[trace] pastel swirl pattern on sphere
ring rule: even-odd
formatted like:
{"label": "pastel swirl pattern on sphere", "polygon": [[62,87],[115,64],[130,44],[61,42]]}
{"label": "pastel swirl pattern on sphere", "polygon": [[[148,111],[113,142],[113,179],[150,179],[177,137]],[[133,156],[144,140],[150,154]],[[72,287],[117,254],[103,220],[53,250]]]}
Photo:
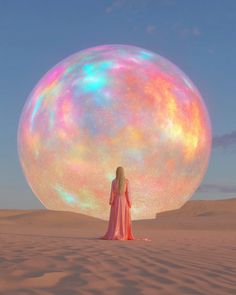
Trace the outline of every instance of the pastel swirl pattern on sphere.
{"label": "pastel swirl pattern on sphere", "polygon": [[109,199],[110,187],[117,166],[123,166],[127,177],[130,181],[130,187],[132,202],[132,219],[154,218],[157,212],[179,208],[191,197],[201,183],[207,168],[211,151],[211,124],[205,104],[199,92],[190,79],[175,65],[159,55],[138,47],[123,45],[105,45],[83,50],[63,60],[43,76],[29,96],[22,111],[18,129],[18,151],[21,164],[28,183],[39,200],[49,209],[77,212],[108,220],[109,214]]}

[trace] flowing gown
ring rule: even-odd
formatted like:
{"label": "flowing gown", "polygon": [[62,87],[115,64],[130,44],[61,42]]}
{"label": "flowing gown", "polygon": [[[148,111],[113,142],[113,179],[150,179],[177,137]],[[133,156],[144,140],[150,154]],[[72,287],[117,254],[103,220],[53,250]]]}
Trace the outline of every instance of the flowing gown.
{"label": "flowing gown", "polygon": [[99,238],[107,240],[140,240],[151,241],[147,238],[135,238],[132,231],[131,216],[130,210],[132,205],[129,182],[128,179],[125,179],[125,188],[124,193],[120,194],[118,192],[118,184],[115,178],[112,182],[111,187],[109,204],[111,205],[110,212],[108,227],[106,234]]}

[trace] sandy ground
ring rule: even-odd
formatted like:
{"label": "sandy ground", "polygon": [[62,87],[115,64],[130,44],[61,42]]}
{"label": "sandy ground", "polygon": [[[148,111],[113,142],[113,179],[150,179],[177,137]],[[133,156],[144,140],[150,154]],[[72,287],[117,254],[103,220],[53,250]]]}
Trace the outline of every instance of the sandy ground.
{"label": "sandy ground", "polygon": [[133,230],[136,237],[149,237],[152,241],[107,241],[95,239],[105,233],[107,226],[107,222],[94,218],[75,213],[41,210],[0,210],[0,294],[8,295],[21,294],[61,294],[65,295],[84,294],[132,294],[169,294],[173,295],[184,294],[236,294],[236,199],[222,201],[191,201],[178,210],[158,214],[156,219],[132,222]]}

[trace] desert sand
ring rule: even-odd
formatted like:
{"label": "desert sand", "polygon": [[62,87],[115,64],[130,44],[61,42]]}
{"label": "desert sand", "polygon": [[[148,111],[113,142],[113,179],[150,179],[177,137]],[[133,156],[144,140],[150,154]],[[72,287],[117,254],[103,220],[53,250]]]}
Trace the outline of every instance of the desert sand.
{"label": "desert sand", "polygon": [[107,222],[96,218],[70,212],[43,210],[0,210],[0,294],[9,295],[20,294],[24,295],[31,294],[61,294],[65,295],[84,294],[130,294],[168,294],[172,295],[185,294],[236,294],[236,197],[235,199],[207,201],[189,201],[180,209],[157,214],[157,219],[132,221],[133,231],[136,237],[148,237],[152,241],[112,241],[98,240],[97,238],[105,233],[107,226]]}

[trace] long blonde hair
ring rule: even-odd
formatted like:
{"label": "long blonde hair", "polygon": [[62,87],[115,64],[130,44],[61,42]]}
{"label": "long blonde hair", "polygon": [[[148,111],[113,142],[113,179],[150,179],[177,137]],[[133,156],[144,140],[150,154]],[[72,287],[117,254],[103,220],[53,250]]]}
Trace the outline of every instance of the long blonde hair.
{"label": "long blonde hair", "polygon": [[116,173],[116,180],[118,184],[118,193],[120,194],[124,192],[125,186],[125,181],[124,168],[120,166],[118,168],[117,166]]}

